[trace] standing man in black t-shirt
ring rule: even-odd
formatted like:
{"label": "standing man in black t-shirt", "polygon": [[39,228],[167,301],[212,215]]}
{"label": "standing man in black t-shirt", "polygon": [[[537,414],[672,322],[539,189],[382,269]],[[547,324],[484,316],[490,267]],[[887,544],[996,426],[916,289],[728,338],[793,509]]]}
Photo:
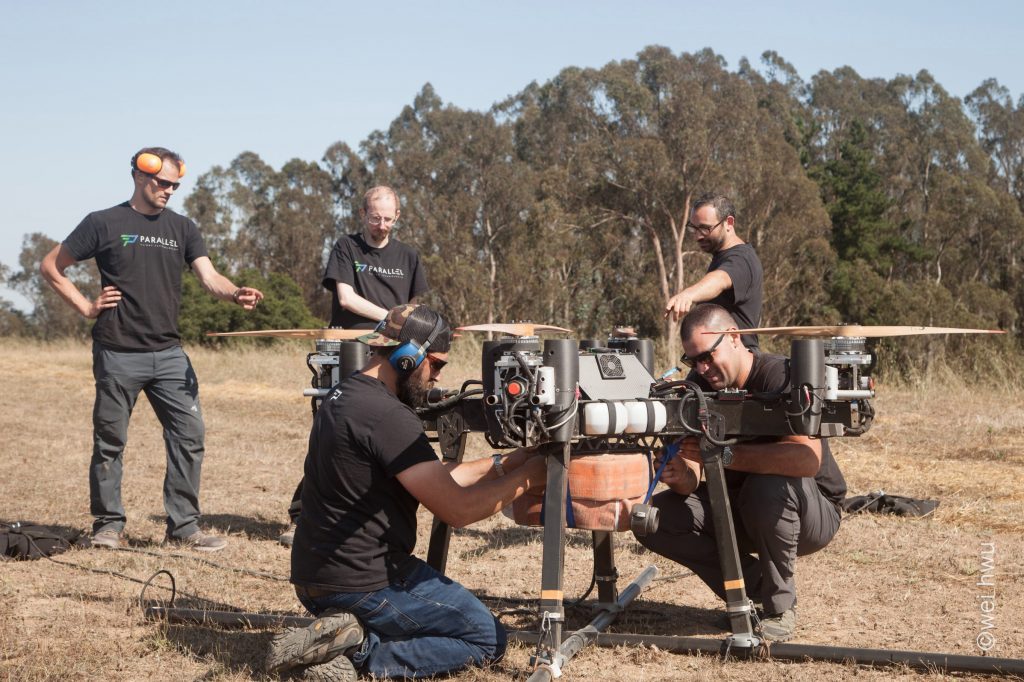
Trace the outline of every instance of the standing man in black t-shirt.
{"label": "standing man in black t-shirt", "polygon": [[299,668],[307,679],[355,680],[355,669],[374,679],[432,677],[501,659],[506,647],[506,632],[498,620],[469,591],[413,556],[420,503],[450,527],[462,527],[492,515],[527,491],[545,486],[546,460],[531,448],[457,464],[439,461],[413,408],[422,404],[447,361],[452,332],[440,315],[424,306],[406,304],[391,310],[377,331],[359,338],[375,350],[367,368],[341,381],[324,400],[315,417],[309,441],[300,518],[291,555],[291,581],[302,604],[319,619],[307,628],[289,629],[274,638],[266,663],[267,672],[280,673]]}
{"label": "standing man in black t-shirt", "polygon": [[[713,255],[706,274],[701,280],[673,296],[666,305],[665,316],[677,320],[686,315],[696,303],[707,302],[722,306],[730,313],[739,329],[755,328],[760,324],[763,293],[763,272],[761,264],[752,246],[744,242],[735,232],[735,209],[728,197],[706,193],[696,200],[686,227],[687,232],[695,237],[701,250]],[[741,336],[746,347],[758,349],[757,335],[745,334]]]}
{"label": "standing man in black t-shirt", "polygon": [[[351,329],[373,329],[394,306],[410,302],[428,290],[425,273],[415,249],[392,238],[391,234],[400,216],[400,203],[397,193],[389,186],[376,186],[365,192],[360,213],[363,228],[361,232],[344,236],[337,241],[330,254],[321,284],[332,293],[332,308],[330,326]],[[280,544],[290,546],[294,540],[295,527],[301,508],[302,480],[300,480],[288,510],[291,524],[279,537]]]}
{"label": "standing man in black t-shirt", "polygon": [[[87,215],[69,237],[45,256],[40,267],[43,277],[65,301],[86,318],[93,319],[93,371],[97,388],[93,414],[93,452],[90,467],[91,512],[94,517],[92,545],[119,548],[126,519],[121,499],[122,460],[130,416],[140,391],[145,393],[163,427],[167,461],[163,492],[167,521],[165,542],[212,552],[226,547],[226,540],[199,530],[199,491],[205,432],[198,394],[198,383],[190,361],[181,346],[177,322],[181,296],[181,277],[184,266],[190,266],[204,288],[214,296],[252,310],[264,296],[257,288],[237,287],[214,268],[196,224],[166,207],[186,170],[181,156],[161,147],[144,148],[132,157],[133,196],[125,203]],[[70,265],[94,257],[101,276],[102,291],[95,301],[88,300],[64,273]]]}
{"label": "standing man in black t-shirt", "polygon": [[360,213],[363,228],[360,233],[350,234],[339,239],[331,251],[322,280],[323,286],[332,292],[331,326],[352,329],[373,329],[393,306],[411,302],[428,290],[425,273],[415,249],[392,238],[391,233],[400,216],[400,205],[397,193],[388,186],[378,186],[366,191]]}
{"label": "standing man in black t-shirt", "polygon": [[[750,598],[762,605],[761,634],[767,641],[783,641],[791,637],[796,623],[795,559],[826,547],[840,527],[840,505],[846,493],[846,483],[826,440],[794,435],[780,438],[767,438],[732,446],[733,459],[725,472],[744,578]],[[637,540],[648,548],[693,570],[722,599],[726,596],[711,516],[710,495],[701,479],[702,461],[696,439],[687,438],[674,458],[665,467],[662,480],[670,489],[653,497],[652,504],[660,509],[659,531]],[[752,393],[777,393],[789,389],[788,360],[782,356],[761,354],[744,347],[738,333],[710,335],[703,332],[736,328],[729,313],[722,307],[705,303],[694,308],[682,322],[682,339],[685,355],[693,370],[687,378],[708,392],[737,387]]]}

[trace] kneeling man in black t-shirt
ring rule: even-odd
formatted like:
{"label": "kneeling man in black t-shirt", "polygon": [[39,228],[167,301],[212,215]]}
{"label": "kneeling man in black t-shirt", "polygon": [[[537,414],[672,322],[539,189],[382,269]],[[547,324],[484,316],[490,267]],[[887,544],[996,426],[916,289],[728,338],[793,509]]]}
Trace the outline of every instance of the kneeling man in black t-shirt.
{"label": "kneeling man in black t-shirt", "polygon": [[[791,637],[796,623],[795,559],[823,548],[832,540],[840,525],[840,505],[846,493],[846,483],[826,440],[795,435],[778,438],[768,438],[732,446],[733,458],[725,473],[745,584],[752,600],[762,605],[761,636],[768,641],[783,641]],[[702,461],[696,439],[686,438],[677,456],[666,465],[661,481],[670,489],[653,497],[652,504],[660,509],[659,531],[637,539],[648,548],[693,570],[722,599],[726,597],[712,520],[709,494],[701,479]],[[684,319],[681,332],[685,357],[692,368],[688,378],[707,392],[739,387],[753,393],[775,393],[789,389],[788,360],[782,356],[762,354],[744,347],[739,333],[704,334],[708,331],[737,328],[726,309],[710,303],[695,307]]]}
{"label": "kneeling man in black t-shirt", "polygon": [[375,678],[427,677],[501,659],[506,647],[506,632],[494,616],[470,592],[412,555],[416,538],[416,512],[421,503],[440,520],[454,527],[462,527],[492,515],[530,489],[544,487],[546,460],[528,448],[497,457],[460,463],[442,463],[436,455],[415,412],[446,363],[452,334],[443,317],[426,307],[408,304],[392,308],[377,330],[359,338],[375,349],[367,367],[336,385],[316,413],[305,463],[301,515],[293,545],[291,581],[302,604],[319,619],[307,628],[289,630],[275,637],[267,663],[267,671],[280,673],[296,668],[317,679],[355,679],[356,669]]}

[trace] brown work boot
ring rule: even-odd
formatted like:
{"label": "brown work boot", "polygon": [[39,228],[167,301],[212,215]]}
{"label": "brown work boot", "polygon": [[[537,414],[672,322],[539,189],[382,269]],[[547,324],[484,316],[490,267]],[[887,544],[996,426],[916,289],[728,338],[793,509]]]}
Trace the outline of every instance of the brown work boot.
{"label": "brown work boot", "polygon": [[[343,655],[363,642],[364,635],[363,630],[355,616],[347,612],[336,612],[319,618],[305,628],[288,628],[274,637],[270,645],[265,665],[266,672],[280,674],[306,665],[305,674],[320,674],[315,668],[339,658],[345,658],[349,669],[352,663]],[[340,662],[336,664],[337,669],[345,668],[347,664]],[[312,677],[311,679],[344,679],[348,678]],[[325,674],[336,668],[323,668]]]}
{"label": "brown work boot", "polygon": [[358,676],[353,664],[345,655],[339,655],[324,663],[312,665],[303,670],[300,679],[316,682],[355,682]]}
{"label": "brown work boot", "polygon": [[789,640],[793,635],[796,628],[796,609],[794,605],[780,614],[762,616],[758,627],[761,637],[768,642],[783,642]]}
{"label": "brown work boot", "polygon": [[122,536],[120,532],[112,529],[107,529],[95,533],[90,539],[91,546],[98,547],[104,547],[116,549],[121,548]]}

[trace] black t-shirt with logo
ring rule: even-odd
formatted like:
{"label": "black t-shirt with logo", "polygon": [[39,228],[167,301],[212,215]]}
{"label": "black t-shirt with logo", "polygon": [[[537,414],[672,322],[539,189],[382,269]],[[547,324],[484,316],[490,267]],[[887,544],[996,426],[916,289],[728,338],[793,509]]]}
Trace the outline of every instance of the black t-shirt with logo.
{"label": "black t-shirt with logo", "polygon": [[123,295],[116,307],[101,312],[92,330],[94,340],[105,347],[122,351],[156,351],[179,345],[178,316],[181,298],[182,270],[196,259],[207,255],[206,247],[196,225],[190,220],[166,208],[156,215],[141,215],[126,202],[117,206],[88,214],[63,243],[77,261],[95,258],[101,277],[102,286],[114,285]]}
{"label": "black t-shirt with logo", "polygon": [[[771,394],[788,391],[790,382],[789,359],[781,355],[765,354],[753,351],[754,360],[749,376],[742,388],[751,393],[764,393]],[[822,438],[820,442],[821,446],[821,463],[818,471],[814,478],[817,485],[824,497],[838,507],[846,496],[847,486],[845,479],[830,449],[828,439]],[[726,469],[727,484],[730,489],[738,488],[746,477],[753,474]],[[695,382],[705,391],[713,390],[696,371],[691,371],[687,379]]]}
{"label": "black t-shirt with logo", "polygon": [[337,385],[324,400],[314,419],[304,471],[301,515],[297,523],[291,558],[291,581],[296,584],[344,592],[362,592],[380,589],[405,576],[412,567],[416,533],[416,514],[419,503],[396,478],[399,473],[421,462],[438,461],[418,417],[377,379],[358,372]]}
{"label": "black t-shirt with logo", "polygon": [[323,286],[332,292],[332,308],[330,326],[335,327],[373,329],[379,321],[363,317],[341,307],[336,290],[337,282],[352,286],[356,294],[387,310],[410,301],[428,289],[425,273],[415,249],[392,238],[381,248],[375,248],[369,245],[359,233],[340,238],[331,251],[322,280]]}
{"label": "black t-shirt with logo", "polygon": [[[733,285],[708,302],[724,307],[732,316],[740,329],[759,327],[761,316],[763,292],[763,268],[751,244],[743,243],[714,254],[707,272],[722,270],[728,274]],[[755,349],[759,347],[757,335],[743,334],[741,338],[745,346]]]}

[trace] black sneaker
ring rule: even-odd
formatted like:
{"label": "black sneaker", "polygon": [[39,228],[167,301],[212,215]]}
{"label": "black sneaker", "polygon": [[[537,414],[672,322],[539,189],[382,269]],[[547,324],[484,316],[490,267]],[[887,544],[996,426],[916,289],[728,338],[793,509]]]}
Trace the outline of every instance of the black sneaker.
{"label": "black sneaker", "polygon": [[188,536],[181,538],[177,538],[166,536],[163,544],[166,546],[170,545],[174,545],[199,551],[210,552],[218,551],[226,548],[228,543],[225,538],[206,533],[200,530],[196,530],[195,532]]}
{"label": "black sneaker", "polygon": [[[305,674],[320,674],[311,669],[337,658],[344,658],[344,653],[360,645],[364,638],[363,630],[355,616],[347,612],[338,612],[318,618],[306,628],[288,628],[274,637],[271,643],[265,665],[266,672],[279,674],[301,666],[312,666],[304,671]],[[311,679],[336,679],[327,677],[312,677]],[[337,663],[338,668],[345,668],[345,663]]]}

